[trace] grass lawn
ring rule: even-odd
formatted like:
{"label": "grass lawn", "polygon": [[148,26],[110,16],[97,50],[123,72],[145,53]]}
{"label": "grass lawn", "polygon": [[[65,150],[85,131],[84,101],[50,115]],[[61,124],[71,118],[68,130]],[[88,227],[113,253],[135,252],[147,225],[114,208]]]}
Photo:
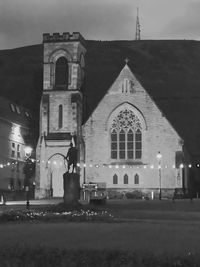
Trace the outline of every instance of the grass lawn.
{"label": "grass lawn", "polygon": [[199,252],[200,246],[200,201],[196,200],[191,204],[189,200],[183,201],[176,201],[176,204],[169,201],[142,201],[129,200],[121,201],[118,200],[114,201],[108,201],[105,208],[110,210],[116,217],[121,219],[113,223],[91,222],[82,222],[78,223],[72,222],[45,223],[41,222],[14,223],[0,224],[0,247],[10,247],[12,250],[15,246],[36,247],[41,245],[50,247],[72,249],[108,250],[112,249],[132,250],[130,251],[138,250],[149,251],[158,254],[165,252],[172,254],[185,255],[190,252]]}
{"label": "grass lawn", "polygon": [[53,223],[26,223],[1,225],[0,230],[1,241],[0,242],[0,247],[9,247],[13,248],[16,246],[33,247],[37,247],[40,245],[58,248],[75,249],[88,249],[107,250],[112,249],[133,250],[145,250],[153,252],[155,254],[166,252],[171,254],[183,254],[185,255],[190,252],[199,252],[200,244],[200,225],[197,223],[183,224],[168,222],[169,223],[153,222],[131,222],[127,223]]}

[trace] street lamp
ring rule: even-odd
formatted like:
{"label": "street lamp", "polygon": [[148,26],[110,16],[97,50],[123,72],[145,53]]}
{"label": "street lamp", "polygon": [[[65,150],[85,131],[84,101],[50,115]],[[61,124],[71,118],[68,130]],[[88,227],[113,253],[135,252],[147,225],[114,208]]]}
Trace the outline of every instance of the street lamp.
{"label": "street lamp", "polygon": [[161,151],[158,152],[156,158],[157,156],[158,163],[159,177],[159,200],[161,200],[161,164],[162,154],[159,152]]}
{"label": "street lamp", "polygon": [[32,148],[30,146],[26,146],[24,149],[25,153],[26,164],[25,165],[25,169],[24,174],[25,172],[25,183],[26,199],[26,209],[29,209],[30,204],[29,203],[29,187],[30,171],[30,159],[29,159],[31,155],[32,151]]}

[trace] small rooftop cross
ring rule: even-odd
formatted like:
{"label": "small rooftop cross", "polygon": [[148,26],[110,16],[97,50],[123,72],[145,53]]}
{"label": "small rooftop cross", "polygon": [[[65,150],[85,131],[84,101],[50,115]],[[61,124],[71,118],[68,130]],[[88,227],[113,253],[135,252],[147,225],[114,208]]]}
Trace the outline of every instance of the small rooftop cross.
{"label": "small rooftop cross", "polygon": [[128,64],[129,60],[127,57],[125,60],[126,66]]}

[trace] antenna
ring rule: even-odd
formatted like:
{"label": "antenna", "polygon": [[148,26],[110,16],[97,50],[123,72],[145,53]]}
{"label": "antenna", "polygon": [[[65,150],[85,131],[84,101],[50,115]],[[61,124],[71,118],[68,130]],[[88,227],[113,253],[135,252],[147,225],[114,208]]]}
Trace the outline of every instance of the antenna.
{"label": "antenna", "polygon": [[140,40],[141,39],[140,32],[141,32],[139,18],[139,9],[137,6],[137,12],[136,23],[136,27],[135,40]]}

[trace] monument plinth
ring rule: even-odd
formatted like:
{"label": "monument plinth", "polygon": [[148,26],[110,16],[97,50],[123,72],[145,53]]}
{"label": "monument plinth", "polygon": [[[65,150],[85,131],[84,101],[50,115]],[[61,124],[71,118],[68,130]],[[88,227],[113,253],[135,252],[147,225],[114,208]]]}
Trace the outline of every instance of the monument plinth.
{"label": "monument plinth", "polygon": [[78,201],[80,197],[80,175],[76,173],[71,173],[67,172],[63,174],[63,178],[64,194],[63,198],[64,200],[64,204],[68,205],[69,204],[74,204],[78,203]]}

